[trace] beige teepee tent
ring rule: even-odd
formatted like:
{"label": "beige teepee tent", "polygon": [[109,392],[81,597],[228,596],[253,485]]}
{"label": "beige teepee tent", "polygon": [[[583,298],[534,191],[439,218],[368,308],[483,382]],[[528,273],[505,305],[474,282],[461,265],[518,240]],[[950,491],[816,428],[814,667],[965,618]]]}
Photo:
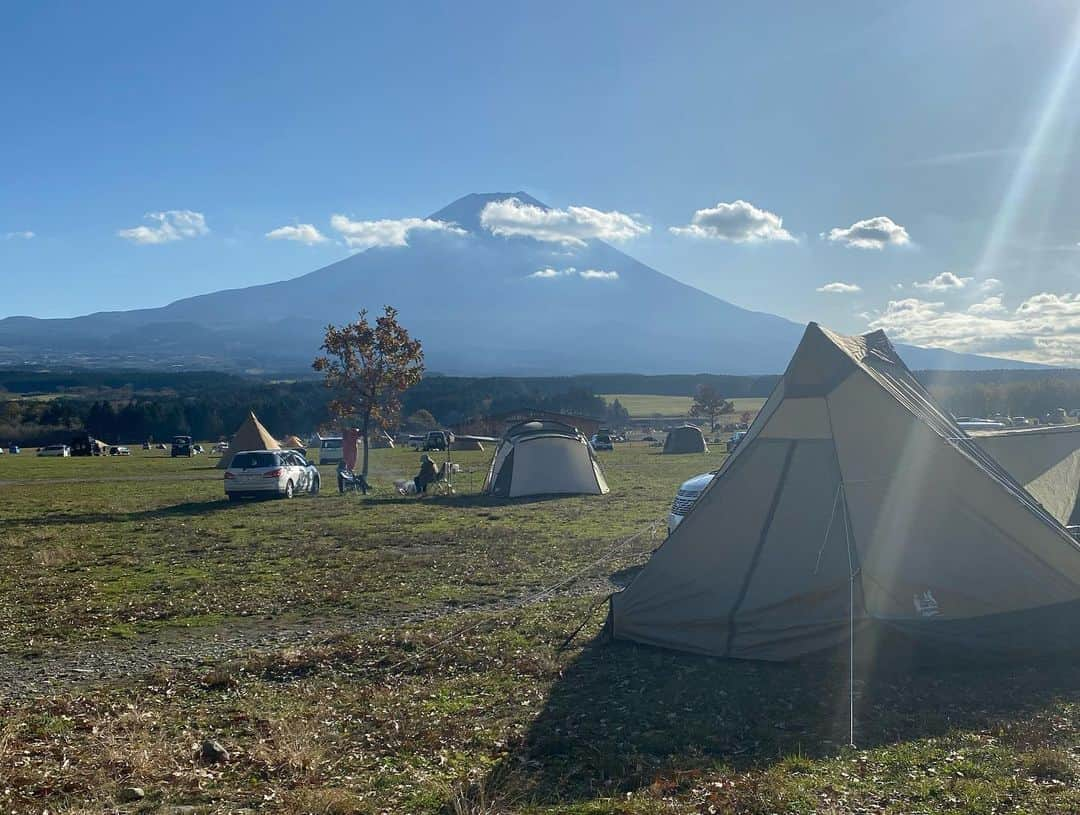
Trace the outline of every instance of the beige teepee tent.
{"label": "beige teepee tent", "polygon": [[1080,518],[1080,424],[992,431],[977,431],[971,434],[978,444],[988,453],[1062,524],[1076,524]]}
{"label": "beige teepee tent", "polygon": [[229,449],[222,455],[217,464],[217,468],[227,468],[231,463],[233,457],[237,452],[253,450],[274,450],[282,448],[279,444],[260,422],[253,412],[249,412],[248,416],[233,435],[230,441]]}
{"label": "beige teepee tent", "polygon": [[941,645],[952,653],[1039,654],[1080,647],[1080,548],[1064,527],[944,413],[910,372],[881,331],[854,338],[836,335],[811,323],[783,377],[742,441],[684,519],[629,586],[612,597],[608,627],[615,638],[726,657],[786,660],[846,643],[911,641]]}

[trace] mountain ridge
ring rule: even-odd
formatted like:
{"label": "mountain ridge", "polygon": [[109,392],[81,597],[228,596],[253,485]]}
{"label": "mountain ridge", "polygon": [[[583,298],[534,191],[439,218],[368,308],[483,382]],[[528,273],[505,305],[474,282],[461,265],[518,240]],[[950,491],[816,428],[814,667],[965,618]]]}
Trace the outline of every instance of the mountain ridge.
{"label": "mountain ridge", "polygon": [[[512,197],[545,210],[547,206],[523,191],[511,193],[471,193],[429,215],[429,219],[456,223],[463,231],[412,231],[405,246],[372,247],[291,279],[191,296],[156,308],[98,312],[71,318],[45,319],[17,316],[0,320],[0,363],[166,366],[187,369],[291,371],[305,369],[316,354],[326,325],[354,319],[360,307],[375,311],[388,302],[399,309],[403,323],[423,341],[429,369],[453,375],[567,375],[590,372],[772,374],[782,372],[805,327],[777,315],[745,309],[671,278],[599,239],[584,240],[580,246],[548,243],[529,237],[497,237],[481,226],[481,213],[486,203]],[[937,350],[898,346],[910,367],[983,370],[1042,366]],[[608,276],[588,278],[571,270],[599,269]],[[548,279],[536,278],[536,271],[551,268],[557,272]]]}

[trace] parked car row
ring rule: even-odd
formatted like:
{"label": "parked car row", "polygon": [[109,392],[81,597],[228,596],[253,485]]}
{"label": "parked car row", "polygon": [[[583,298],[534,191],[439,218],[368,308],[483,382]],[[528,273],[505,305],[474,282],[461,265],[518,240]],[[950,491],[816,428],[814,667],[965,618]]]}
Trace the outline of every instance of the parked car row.
{"label": "parked car row", "polygon": [[1040,417],[1030,418],[1022,415],[1012,416],[996,413],[988,418],[965,416],[953,417],[958,425],[965,430],[979,430],[1015,428],[1043,425],[1057,425],[1069,423],[1071,418],[1080,418],[1080,408],[1067,411],[1063,408],[1057,408]]}
{"label": "parked car row", "polygon": [[[71,457],[78,454],[90,455],[131,456],[130,447],[123,445],[102,445],[100,452],[89,453],[77,450],[75,446],[67,444],[52,444],[38,448],[36,455],[40,457]],[[13,443],[5,450],[8,454],[19,455],[23,450],[19,445]],[[4,455],[5,449],[0,446],[0,455]],[[201,452],[201,446],[195,445],[199,452]],[[149,449],[149,445],[144,444],[144,449]]]}

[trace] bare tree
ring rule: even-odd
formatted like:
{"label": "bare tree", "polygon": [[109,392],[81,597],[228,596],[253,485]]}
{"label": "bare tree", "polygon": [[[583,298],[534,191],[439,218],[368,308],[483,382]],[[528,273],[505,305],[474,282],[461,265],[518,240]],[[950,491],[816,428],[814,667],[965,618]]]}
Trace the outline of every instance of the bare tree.
{"label": "bare tree", "polygon": [[376,318],[374,326],[369,322],[366,309],[360,311],[358,321],[339,327],[328,325],[321,349],[326,353],[313,361],[313,368],[324,374],[325,386],[335,393],[328,406],[330,413],[339,420],[357,422],[364,445],[362,473],[366,480],[369,469],[369,434],[375,427],[385,429],[396,423],[400,414],[402,393],[420,381],[424,370],[422,347],[397,320],[398,310],[386,305],[383,316]]}
{"label": "bare tree", "polygon": [[734,411],[734,404],[720,395],[713,385],[706,383],[698,386],[689,414],[692,417],[708,417],[711,428],[715,427],[717,417]]}

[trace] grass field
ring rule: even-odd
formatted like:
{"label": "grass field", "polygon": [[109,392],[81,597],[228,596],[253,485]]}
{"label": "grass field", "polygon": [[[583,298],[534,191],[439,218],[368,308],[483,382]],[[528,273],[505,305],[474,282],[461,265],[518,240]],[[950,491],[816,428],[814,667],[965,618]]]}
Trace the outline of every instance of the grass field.
{"label": "grass field", "polygon": [[[720,455],[666,456],[637,444],[600,455],[613,491],[608,496],[508,502],[478,496],[488,453],[455,454],[464,467],[456,498],[401,499],[385,488],[390,479],[415,472],[418,455],[408,451],[374,451],[374,496],[337,495],[229,505],[212,460],[137,454],[128,459],[0,458],[0,810],[7,812],[282,813],[683,813],[716,812],[1056,813],[1080,811],[1080,668],[1074,664],[933,668],[913,673],[859,675],[856,750],[847,746],[847,666],[826,660],[790,665],[727,662],[601,640],[604,595],[626,583],[660,540],[644,530],[662,518],[680,480],[717,465]],[[207,764],[197,753],[204,739],[215,739],[231,753],[227,761]],[[288,631],[289,639],[267,646],[266,636]]]}
{"label": "grass field", "polygon": [[[610,402],[616,399],[628,410],[632,418],[667,417],[686,417],[693,401],[691,397],[643,394],[600,394],[604,399]],[[764,404],[765,398],[737,398],[732,400],[735,404],[735,413],[740,414],[745,411],[755,413]]]}

